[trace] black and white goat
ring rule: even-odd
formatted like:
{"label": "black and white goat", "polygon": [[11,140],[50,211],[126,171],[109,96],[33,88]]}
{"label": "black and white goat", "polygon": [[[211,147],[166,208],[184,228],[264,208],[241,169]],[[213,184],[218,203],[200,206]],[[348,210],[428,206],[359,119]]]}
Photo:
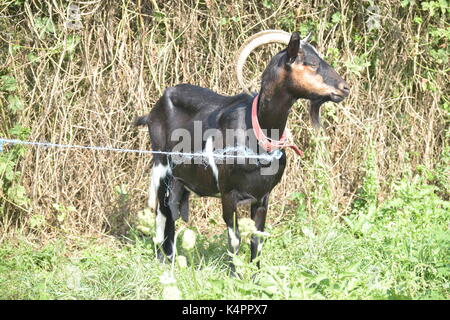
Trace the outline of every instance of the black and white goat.
{"label": "black and white goat", "polygon": [[[232,253],[236,253],[240,246],[240,236],[236,211],[238,204],[247,201],[251,202],[251,217],[254,221],[258,231],[264,231],[270,192],[279,182],[286,166],[286,155],[282,149],[275,169],[269,174],[261,174],[262,162],[243,162],[215,161],[214,151],[220,148],[243,146],[257,154],[266,154],[271,151],[269,146],[283,146],[269,143],[279,137],[276,132],[284,133],[290,109],[297,99],[301,98],[310,100],[310,115],[314,126],[319,127],[319,107],[326,101],[341,102],[349,93],[348,84],[321,57],[313,46],[295,32],[291,35],[282,31],[271,30],[258,33],[245,42],[241,50],[237,64],[239,81],[242,85],[242,67],[251,51],[262,44],[278,42],[288,46],[273,57],[263,73],[260,91],[256,96],[244,93],[233,96],[222,96],[208,89],[188,84],[181,84],[167,89],[148,115],[135,119],[135,125],[148,125],[152,150],[171,152],[178,143],[179,139],[173,139],[172,133],[178,129],[182,129],[198,141],[195,131],[195,123],[200,124],[202,133],[212,129],[222,133],[218,139],[218,135],[200,136],[201,144],[190,141],[191,152],[203,152],[206,156],[206,166],[202,163],[183,163],[174,165],[172,157],[165,154],[155,154],[151,180],[149,206],[156,214],[156,240],[160,248],[158,255],[160,260],[172,257],[175,230],[174,222],[180,215],[187,221],[189,206],[189,193],[193,192],[200,196],[221,197],[223,216],[228,229],[229,248]],[[254,235],[251,240],[251,261],[260,253],[263,239]],[[245,133],[235,136],[232,142],[226,139],[226,131],[231,129]],[[262,142],[257,130],[269,132]],[[249,142],[257,140],[263,148],[256,147]],[[252,104],[255,116],[252,120]]]}

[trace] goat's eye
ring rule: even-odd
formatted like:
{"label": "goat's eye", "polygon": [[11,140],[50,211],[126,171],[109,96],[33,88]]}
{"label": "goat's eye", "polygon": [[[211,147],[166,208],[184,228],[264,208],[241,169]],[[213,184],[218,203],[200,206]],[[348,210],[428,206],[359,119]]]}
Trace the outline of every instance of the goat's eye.
{"label": "goat's eye", "polygon": [[319,68],[319,64],[317,63],[305,63],[305,65],[306,65],[311,68],[311,69],[316,70]]}

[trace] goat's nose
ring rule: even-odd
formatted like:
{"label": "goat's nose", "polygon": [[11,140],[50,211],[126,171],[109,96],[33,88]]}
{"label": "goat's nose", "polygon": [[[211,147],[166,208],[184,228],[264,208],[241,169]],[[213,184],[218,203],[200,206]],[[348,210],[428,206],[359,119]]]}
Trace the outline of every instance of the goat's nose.
{"label": "goat's nose", "polygon": [[348,85],[345,81],[343,81],[339,83],[338,88],[342,91],[347,94],[349,93],[350,89]]}

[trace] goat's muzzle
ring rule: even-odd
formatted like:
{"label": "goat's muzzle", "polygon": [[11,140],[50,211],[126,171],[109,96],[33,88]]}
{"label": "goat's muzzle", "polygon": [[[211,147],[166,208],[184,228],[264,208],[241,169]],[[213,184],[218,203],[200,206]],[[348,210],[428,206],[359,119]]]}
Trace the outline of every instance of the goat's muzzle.
{"label": "goat's muzzle", "polygon": [[330,96],[331,101],[335,102],[335,103],[343,101],[349,94],[350,90],[349,86],[348,85],[345,81],[341,81],[338,85],[338,90],[335,90],[337,91],[331,93]]}

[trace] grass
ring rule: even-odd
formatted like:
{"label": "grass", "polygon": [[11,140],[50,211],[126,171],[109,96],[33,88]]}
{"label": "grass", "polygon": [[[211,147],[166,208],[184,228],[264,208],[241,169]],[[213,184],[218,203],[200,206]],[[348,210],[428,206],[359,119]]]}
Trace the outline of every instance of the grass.
{"label": "grass", "polygon": [[[179,243],[178,254],[187,257],[187,266],[157,263],[152,242],[133,228],[125,241],[116,238],[88,239],[80,238],[76,241],[64,241],[62,237],[44,245],[29,243],[19,238],[15,245],[5,240],[0,247],[0,299],[168,299],[170,294],[164,288],[176,286],[181,292],[181,298],[190,299],[450,299],[450,244],[448,217],[450,202],[440,199],[434,192],[434,187],[424,183],[423,178],[415,177],[412,182],[405,179],[399,182],[392,197],[366,213],[350,215],[341,221],[329,215],[310,220],[301,202],[305,200],[299,196],[293,200],[299,205],[291,216],[278,225],[267,227],[270,235],[265,241],[260,270],[248,262],[249,246],[244,244],[235,260],[241,278],[230,278],[227,273],[226,233],[208,237],[198,234],[195,249],[185,250]],[[176,280],[175,284],[168,284],[160,279],[171,276]]]}
{"label": "grass", "polygon": [[[226,96],[240,93],[233,70],[236,51],[246,38],[263,29],[278,29],[301,32],[302,37],[312,31],[312,44],[350,85],[351,95],[341,104],[326,103],[322,108],[323,135],[322,155],[318,152],[305,101],[293,106],[289,119],[295,142],[306,154],[305,160],[290,155],[287,171],[272,198],[281,211],[274,222],[289,213],[281,208],[291,189],[307,195],[309,215],[314,216],[317,210],[330,210],[339,215],[348,214],[363,179],[368,145],[376,150],[375,163],[379,177],[380,196],[391,193],[392,181],[402,175],[404,164],[434,170],[439,156],[448,144],[449,102],[446,46],[448,38],[445,3],[435,1],[424,7],[414,1],[378,1],[380,28],[369,28],[369,20],[374,18],[369,11],[370,2],[330,1],[267,1],[183,0],[171,2],[141,0],[137,1],[123,0],[101,5],[102,1],[78,2],[79,15],[68,13],[70,1],[3,0],[0,7],[0,137],[67,144],[109,146],[131,149],[149,149],[148,133],[131,127],[132,118],[149,112],[166,87],[181,83],[190,83],[210,88]],[[6,146],[0,157],[0,232],[6,233],[19,227],[44,239],[57,235],[61,227],[75,235],[90,236],[109,232],[123,234],[134,215],[146,202],[151,158],[147,156],[78,150],[35,149]],[[262,47],[251,54],[244,73],[253,90],[270,57],[282,48],[278,45]],[[203,199],[194,203],[194,225],[200,229],[211,219],[220,220],[220,207],[215,200]],[[67,23],[78,24],[78,28],[68,28]]]}

